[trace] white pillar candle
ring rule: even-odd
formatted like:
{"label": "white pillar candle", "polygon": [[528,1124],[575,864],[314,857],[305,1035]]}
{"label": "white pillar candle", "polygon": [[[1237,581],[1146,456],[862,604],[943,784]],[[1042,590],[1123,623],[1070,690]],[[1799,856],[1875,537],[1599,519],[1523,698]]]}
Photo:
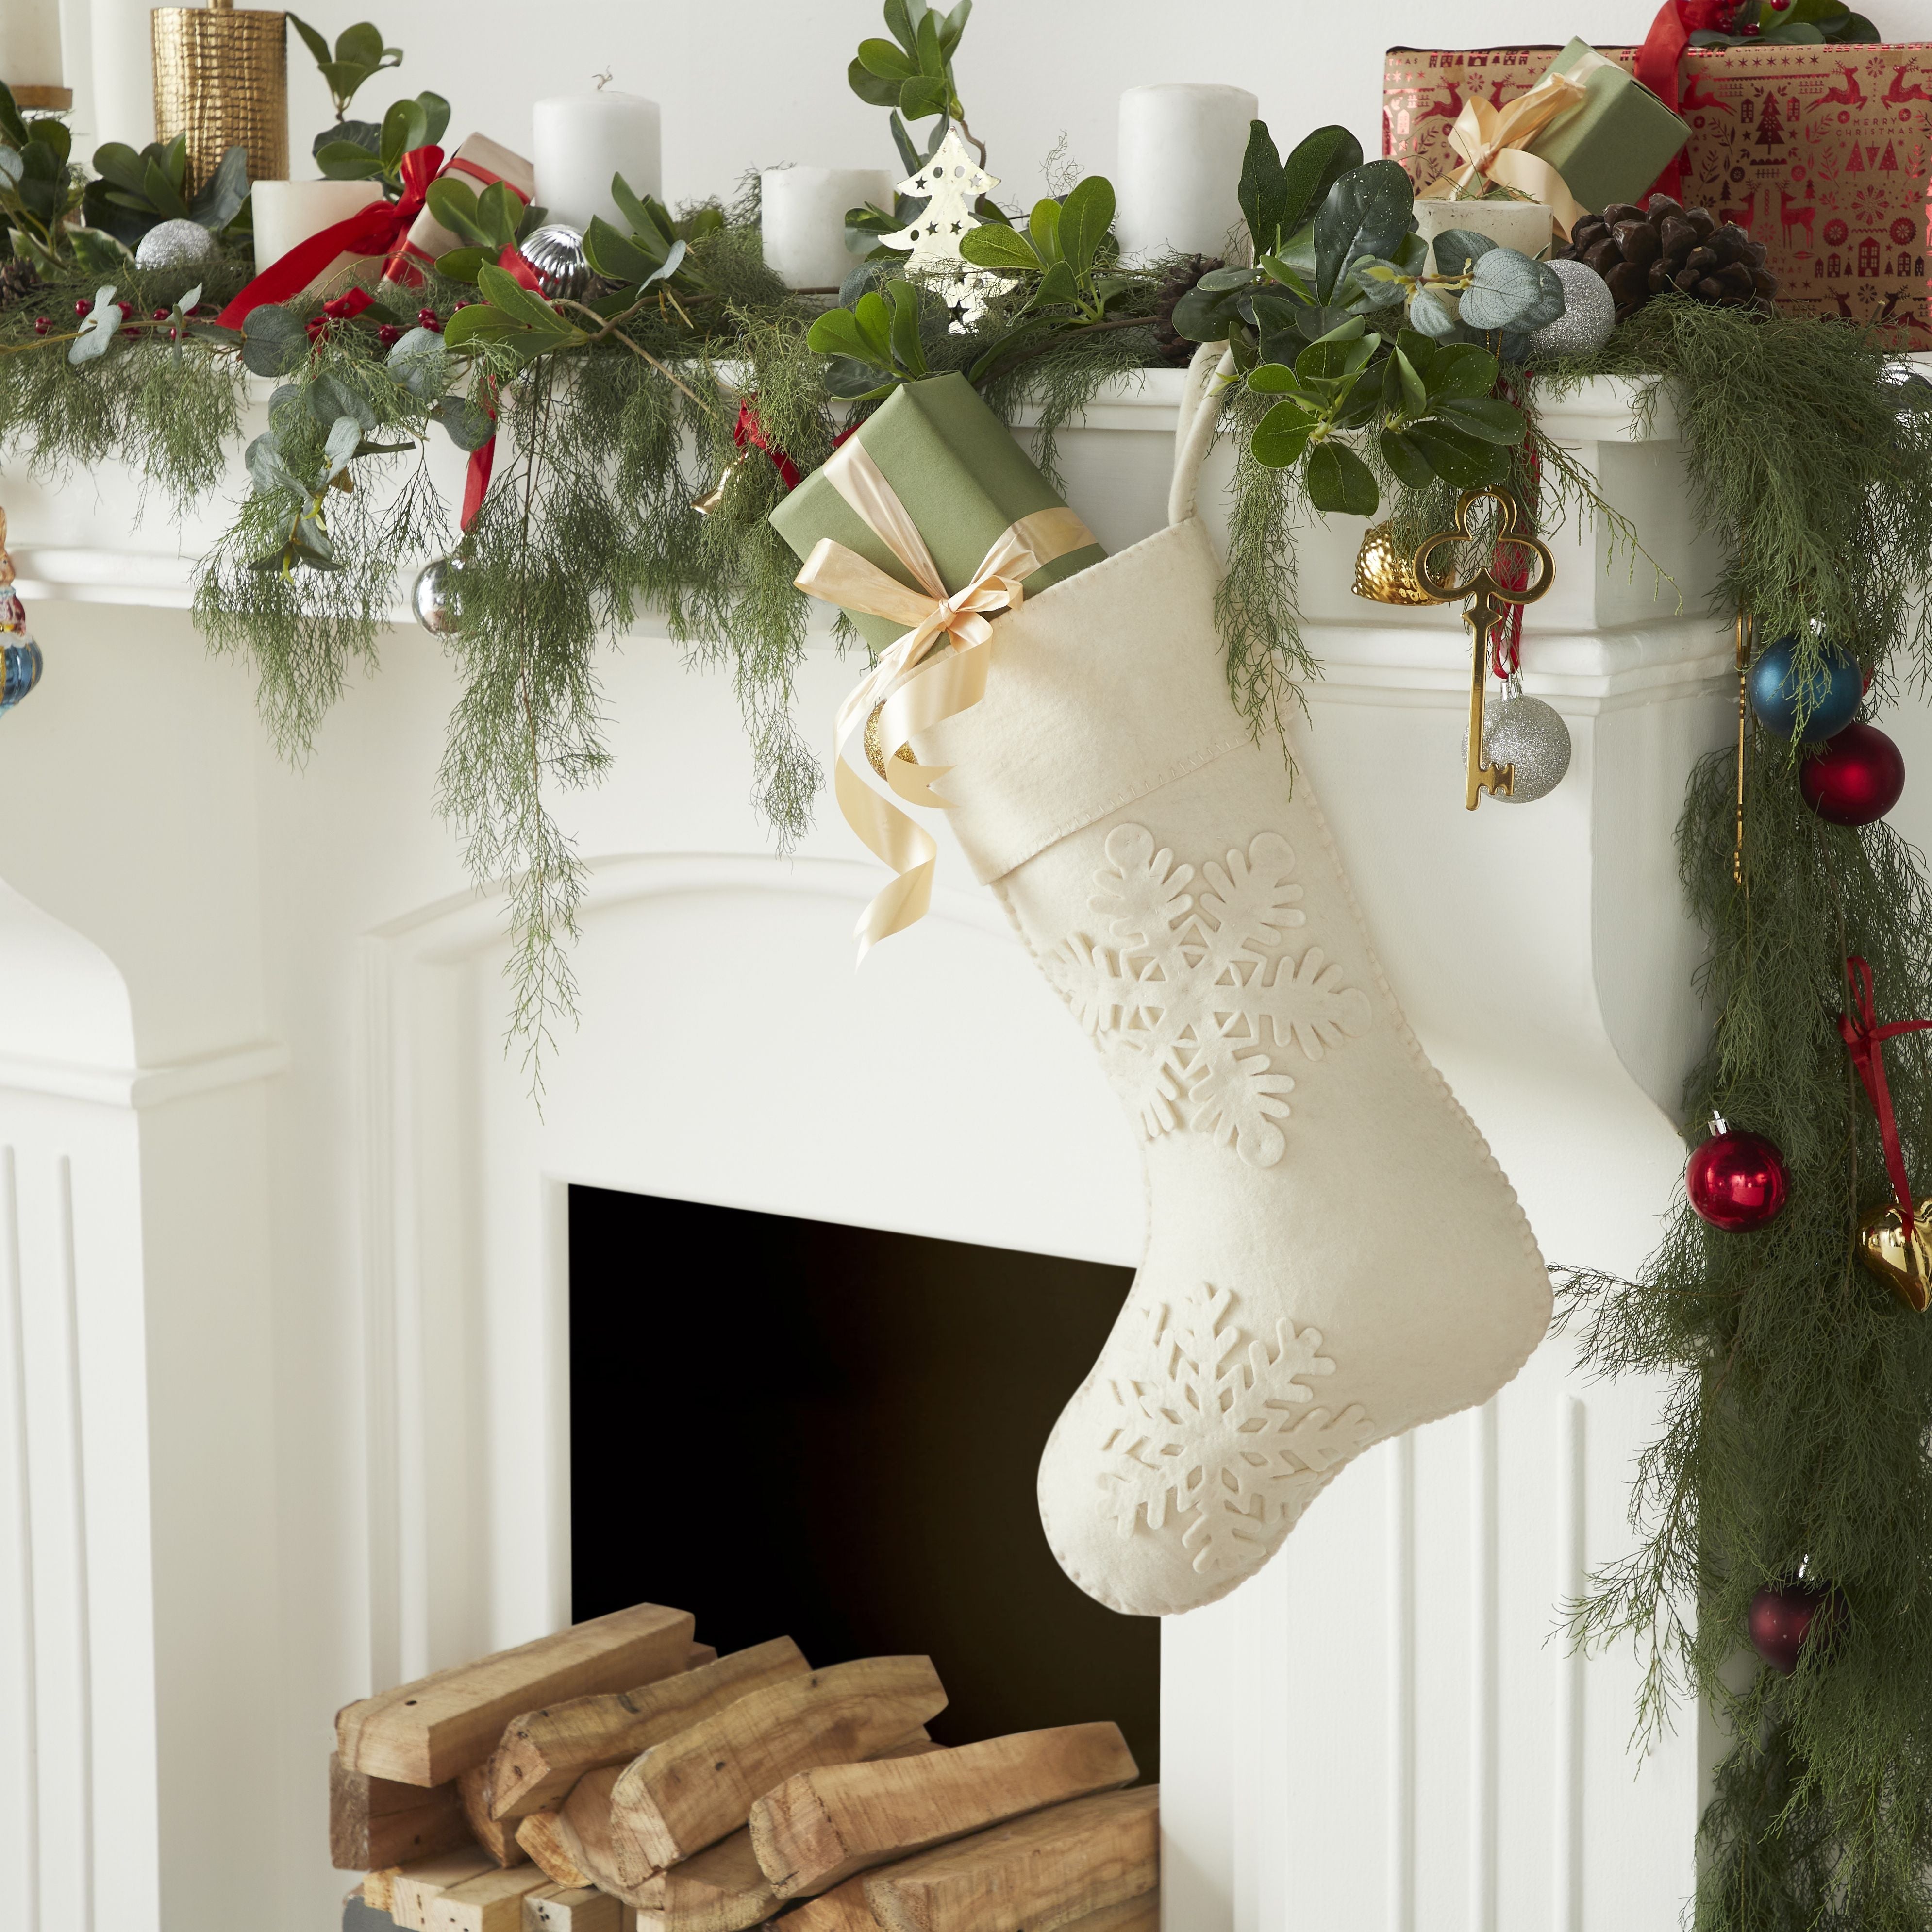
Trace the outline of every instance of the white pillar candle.
{"label": "white pillar candle", "polygon": [[[251,192],[255,267],[258,274],[301,242],[382,198],[380,188],[368,181],[262,181],[254,182]],[[381,256],[340,256],[310,280],[309,290],[330,299],[354,283],[372,286],[382,269]]]}
{"label": "white pillar candle", "polygon": [[884,170],[794,166],[764,170],[760,175],[761,226],[764,261],[789,286],[795,289],[836,286],[860,256],[848,250],[844,219],[847,211],[868,203],[890,214],[893,206],[894,177]]}
{"label": "white pillar candle", "polygon": [[0,8],[0,80],[14,88],[59,87],[63,79],[58,0],[6,0]]}
{"label": "white pillar candle", "polygon": [[533,109],[536,197],[551,219],[584,231],[598,215],[626,233],[630,224],[620,213],[610,192],[612,178],[620,173],[637,196],[662,196],[661,113],[657,103],[614,90],[602,90],[585,95],[538,100]]}
{"label": "white pillar candle", "polygon": [[1429,267],[1434,271],[1434,238],[1445,231],[1459,229],[1485,236],[1500,246],[1511,248],[1533,258],[1540,257],[1549,249],[1553,234],[1551,210],[1544,204],[1507,200],[1419,200],[1414,204],[1418,234],[1431,244]]}
{"label": "white pillar candle", "polygon": [[1238,191],[1242,161],[1258,104],[1256,95],[1241,88],[1216,85],[1168,84],[1132,88],[1120,98],[1116,230],[1124,256],[1139,259],[1169,252],[1222,254],[1229,232],[1240,223]]}

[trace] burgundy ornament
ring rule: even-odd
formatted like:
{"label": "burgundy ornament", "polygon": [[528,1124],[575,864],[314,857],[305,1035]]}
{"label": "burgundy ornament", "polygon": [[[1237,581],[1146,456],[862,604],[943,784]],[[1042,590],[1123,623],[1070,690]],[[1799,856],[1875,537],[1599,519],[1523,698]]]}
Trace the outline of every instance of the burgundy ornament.
{"label": "burgundy ornament", "polygon": [[1795,1672],[1801,1652],[1815,1632],[1819,1642],[1828,1642],[1838,1610],[1838,1593],[1833,1588],[1794,1578],[1760,1588],[1753,1597],[1747,1618],[1750,1643],[1766,1661],[1787,1676]]}
{"label": "burgundy ornament", "polygon": [[1720,1117],[1713,1117],[1714,1135],[1694,1152],[1686,1168],[1686,1186],[1690,1204],[1702,1218],[1725,1232],[1748,1232],[1767,1226],[1784,1208],[1789,1191],[1788,1176],[1779,1150],[1768,1138],[1754,1132],[1730,1130]]}
{"label": "burgundy ornament", "polygon": [[1885,733],[1869,724],[1854,722],[1828,740],[1821,754],[1804,762],[1800,772],[1800,789],[1805,800],[1820,816],[1831,823],[1848,826],[1860,826],[1882,819],[1896,804],[1904,790],[1906,767],[1897,746]]}

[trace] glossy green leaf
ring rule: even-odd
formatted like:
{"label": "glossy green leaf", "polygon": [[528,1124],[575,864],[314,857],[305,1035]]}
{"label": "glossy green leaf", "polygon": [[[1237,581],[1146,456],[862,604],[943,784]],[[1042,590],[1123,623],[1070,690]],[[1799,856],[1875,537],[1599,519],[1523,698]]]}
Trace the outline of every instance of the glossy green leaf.
{"label": "glossy green leaf", "polygon": [[1364,461],[1346,445],[1332,440],[1322,442],[1310,452],[1306,468],[1306,481],[1310,504],[1324,514],[1372,514],[1379,505],[1379,490],[1373,474]]}
{"label": "glossy green leaf", "polygon": [[649,198],[636,196],[620,173],[613,176],[610,188],[611,196],[620,214],[630,224],[634,240],[648,253],[660,260],[674,239],[668,225],[661,222]]}
{"label": "glossy green leaf", "polygon": [[333,179],[380,178],[383,170],[380,157],[351,142],[340,142],[328,144],[314,156],[324,178]]}
{"label": "glossy green leaf", "polygon": [[1480,440],[1493,443],[1512,445],[1521,442],[1526,433],[1526,423],[1520,410],[1499,399],[1486,397],[1479,398],[1445,398],[1435,404],[1435,413],[1439,418]]}
{"label": "glossy green leaf", "polygon": [[1279,245],[1286,223],[1288,194],[1280,154],[1265,122],[1252,120],[1238,188],[1238,202],[1252,238],[1256,257]]}
{"label": "glossy green leaf", "polygon": [[1389,368],[1393,373],[1401,413],[1408,416],[1418,416],[1426,412],[1429,406],[1427,387],[1412,360],[1399,344],[1390,354]]}
{"label": "glossy green leaf", "polygon": [[191,205],[191,218],[211,232],[218,232],[232,221],[248,197],[250,190],[247,149],[239,143],[230,146]]}
{"label": "glossy green leaf", "polygon": [[1336,124],[1317,129],[1302,140],[1281,164],[1282,204],[1277,238],[1272,246],[1309,223],[1325,202],[1335,183],[1364,163],[1360,143],[1350,131]]}
{"label": "glossy green leaf", "polygon": [[896,95],[898,110],[908,122],[946,112],[950,98],[950,90],[944,78],[920,74],[902,84]]}
{"label": "glossy green leaf", "polygon": [[1434,472],[1422,449],[1406,431],[1385,429],[1378,438],[1379,448],[1389,470],[1406,488],[1413,490],[1427,488],[1436,480]]}
{"label": "glossy green leaf", "polygon": [[848,64],[847,77],[850,90],[872,106],[896,108],[902,82],[883,78],[872,73],[856,56]]}
{"label": "glossy green leaf", "polygon": [[1352,170],[1334,182],[1314,221],[1315,289],[1323,302],[1330,300],[1354,260],[1366,254],[1387,257],[1400,244],[1410,221],[1413,196],[1408,176],[1398,162],[1378,160]]}
{"label": "glossy green leaf", "polygon": [[1058,233],[1061,255],[1078,278],[1089,273],[1101,243],[1112,225],[1116,204],[1114,191],[1108,179],[1096,175],[1080,181],[1068,194],[1060,208]]}
{"label": "glossy green leaf", "polygon": [[592,268],[596,274],[626,283],[641,284],[658,264],[658,260],[648,256],[630,238],[599,216],[594,217],[584,236],[585,255]]}
{"label": "glossy green leaf", "polygon": [[928,370],[920,334],[920,297],[918,291],[908,283],[901,280],[890,285],[892,308],[890,333],[893,361],[901,368],[917,376],[924,376]]}
{"label": "glossy green leaf", "polygon": [[382,34],[372,23],[362,21],[344,30],[338,38],[333,52],[338,62],[353,62],[374,70],[382,62],[385,52]]}
{"label": "glossy green leaf", "polygon": [[918,70],[904,50],[892,41],[880,38],[870,38],[862,40],[858,49],[858,59],[868,74],[891,81],[896,85],[911,77]]}
{"label": "glossy green leaf", "polygon": [[1302,387],[1296,370],[1287,364],[1264,361],[1248,373],[1246,386],[1254,392],[1266,394],[1295,394]]}
{"label": "glossy green leaf", "polygon": [[1432,366],[1429,368],[1425,376],[1432,400],[1448,397],[1478,398],[1487,396],[1494,387],[1499,368],[1496,357],[1488,351],[1473,344],[1450,344],[1436,346]]}
{"label": "glossy green leaf", "polygon": [[1043,266],[1028,236],[1005,224],[984,223],[960,237],[960,250],[963,259],[977,266],[1003,272],[1039,272]]}
{"label": "glossy green leaf", "polygon": [[1510,460],[1504,446],[1481,441],[1445,423],[1427,421],[1409,426],[1406,433],[1438,476],[1460,490],[1507,481]]}
{"label": "glossy green leaf", "polygon": [[436,93],[425,89],[416,98],[424,110],[424,123],[422,142],[432,145],[441,143],[448,125],[452,110],[449,100]]}
{"label": "glossy green leaf", "polygon": [[1316,426],[1316,418],[1294,400],[1284,400],[1271,408],[1257,424],[1251,440],[1250,448],[1257,461],[1268,468],[1287,468],[1299,460],[1304,452]]}

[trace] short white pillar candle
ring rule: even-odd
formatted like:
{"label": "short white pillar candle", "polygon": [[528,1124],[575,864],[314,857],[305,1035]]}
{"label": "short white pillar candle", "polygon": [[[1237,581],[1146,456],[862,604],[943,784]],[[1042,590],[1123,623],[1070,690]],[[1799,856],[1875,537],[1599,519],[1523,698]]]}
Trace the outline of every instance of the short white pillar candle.
{"label": "short white pillar candle", "polygon": [[[380,187],[368,181],[263,181],[253,183],[251,200],[255,268],[259,274],[302,242],[382,198]],[[328,298],[340,294],[352,280],[371,286],[382,270],[382,256],[354,256],[324,268],[309,286]]]}
{"label": "short white pillar candle", "polygon": [[1538,259],[1548,250],[1553,234],[1552,212],[1545,204],[1504,199],[1492,200],[1430,199],[1414,202],[1418,234],[1430,244],[1430,268],[1434,270],[1434,240],[1441,232],[1458,229],[1484,236],[1498,244]]}
{"label": "short white pillar candle", "polygon": [[762,170],[760,178],[760,218],[764,261],[788,286],[794,289],[836,286],[859,257],[848,250],[845,235],[846,212],[868,203],[890,214],[893,208],[893,177],[880,169],[837,169],[797,166]]}
{"label": "short white pillar candle", "polygon": [[626,233],[630,224],[620,213],[610,192],[613,176],[621,173],[630,190],[640,196],[662,195],[661,110],[656,102],[611,88],[581,95],[538,100],[533,110],[536,200],[548,211],[548,218],[583,231],[598,215]]}
{"label": "short white pillar candle", "polygon": [[7,0],[0,8],[0,80],[14,88],[58,88],[63,82],[62,52],[58,0]]}
{"label": "short white pillar candle", "polygon": [[1120,97],[1116,231],[1124,256],[1138,260],[1168,252],[1221,254],[1228,233],[1240,220],[1238,191],[1242,161],[1258,104],[1252,92],[1234,86],[1177,83],[1132,88]]}

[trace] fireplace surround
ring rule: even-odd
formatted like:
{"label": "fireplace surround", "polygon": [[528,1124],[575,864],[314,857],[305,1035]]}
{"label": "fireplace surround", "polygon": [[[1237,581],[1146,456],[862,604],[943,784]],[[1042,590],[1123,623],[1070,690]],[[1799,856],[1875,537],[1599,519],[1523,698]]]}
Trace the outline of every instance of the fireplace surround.
{"label": "fireplace surround", "polygon": [[[828,812],[795,855],[774,856],[748,809],[749,763],[724,681],[688,672],[646,623],[606,664],[614,776],[568,811],[590,866],[580,948],[582,1022],[550,1062],[541,1110],[503,1046],[501,904],[469,890],[429,790],[453,683],[430,639],[399,629],[296,773],[267,747],[242,667],[207,658],[185,614],[188,557],[209,535],[136,518],[134,480],[108,471],[62,490],[9,488],[13,544],[48,676],[5,730],[7,1004],[0,1020],[0,1664],[19,1721],[0,1730],[0,1922],[39,1932],[320,1930],[347,1882],[327,1868],[320,1767],[334,1708],[375,1688],[556,1627],[572,1611],[569,1198],[579,1186],[1130,1268],[1142,1232],[1137,1150],[1090,1052],[949,845],[932,916],[852,972],[849,928],[878,879]],[[1164,1892],[1172,1932],[1282,1932],[1290,1924],[1524,1932],[1672,1923],[1689,1883],[1706,1738],[1688,1724],[1639,1765],[1628,1756],[1634,1660],[1574,1660],[1551,1635],[1562,1597],[1620,1547],[1629,1461],[1651,1423],[1648,1390],[1576,1380],[1559,1336],[1492,1404],[1374,1451],[1343,1473],[1260,1577],[1160,1632]],[[1670,843],[1685,771],[1732,718],[1729,632],[1702,615],[1712,560],[1692,539],[1670,422],[1634,428],[1627,394],[1605,382],[1546,417],[1637,524],[1683,598],[1609,560],[1601,530],[1566,531],[1524,646],[1527,687],[1563,712],[1576,745],[1570,778],[1537,806],[1460,810],[1465,656],[1453,611],[1386,611],[1348,597],[1356,525],[1307,534],[1302,591],[1323,678],[1295,740],[1407,1016],[1510,1175],[1550,1258],[1634,1268],[1682,1160],[1670,1112],[1700,1022]],[[1164,502],[1180,378],[1156,371],[1103,399],[1064,441],[1070,496],[1111,548],[1154,527]],[[855,670],[820,638],[800,679],[803,727],[820,743]],[[1398,1199],[1376,1230],[1398,1266],[1410,1240]]]}

